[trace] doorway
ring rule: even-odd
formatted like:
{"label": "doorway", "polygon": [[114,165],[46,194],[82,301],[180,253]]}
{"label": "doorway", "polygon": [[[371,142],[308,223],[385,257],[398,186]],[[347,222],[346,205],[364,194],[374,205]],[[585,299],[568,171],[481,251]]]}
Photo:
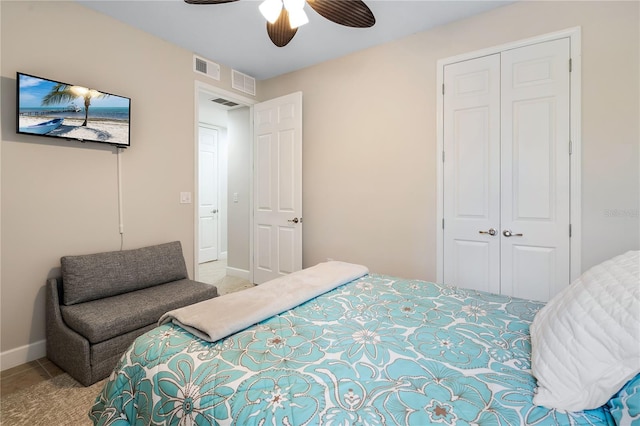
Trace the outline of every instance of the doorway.
{"label": "doorway", "polygon": [[251,244],[252,172],[252,129],[251,110],[255,101],[197,81],[195,88],[196,135],[195,160],[195,184],[194,275],[196,280],[207,280],[233,277],[252,282]]}

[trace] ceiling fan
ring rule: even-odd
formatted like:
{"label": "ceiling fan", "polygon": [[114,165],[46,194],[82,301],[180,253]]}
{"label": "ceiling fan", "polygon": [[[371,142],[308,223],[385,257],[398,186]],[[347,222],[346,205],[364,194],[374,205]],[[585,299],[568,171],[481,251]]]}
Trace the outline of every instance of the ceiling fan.
{"label": "ceiling fan", "polygon": [[[267,32],[272,42],[277,46],[282,47],[288,44],[296,34],[298,27],[307,23],[308,19],[303,9],[306,3],[319,14],[330,21],[346,26],[358,28],[365,28],[372,27],[375,23],[375,17],[367,5],[361,0],[264,0],[259,7],[260,11],[267,20]],[[239,0],[183,0],[187,3],[198,5],[231,3]]]}

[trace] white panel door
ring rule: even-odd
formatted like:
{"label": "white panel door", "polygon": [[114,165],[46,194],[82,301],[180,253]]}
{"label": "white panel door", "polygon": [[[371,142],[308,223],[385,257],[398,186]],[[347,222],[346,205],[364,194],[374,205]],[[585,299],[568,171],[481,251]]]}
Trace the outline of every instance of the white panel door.
{"label": "white panel door", "polygon": [[457,286],[543,301],[547,301],[570,283],[570,224],[569,89],[569,39],[565,38],[518,48],[491,55],[444,66],[443,129],[444,137],[443,192],[444,227],[443,232],[444,283]]}
{"label": "white panel door", "polygon": [[286,274],[302,269],[302,92],[292,94],[254,105],[255,158],[254,183],[254,283],[259,284]]}
{"label": "white panel door", "polygon": [[198,262],[202,263],[218,259],[218,218],[219,214],[218,199],[218,131],[214,129],[204,127],[200,127],[199,130],[199,210],[199,253]]}
{"label": "white panel door", "polygon": [[502,52],[502,125],[501,234],[502,294],[544,301],[548,300],[570,283],[570,254],[569,225],[570,221],[569,92],[569,39],[565,38]]}
{"label": "white panel door", "polygon": [[499,166],[500,146],[500,54],[445,66],[444,122],[445,142],[444,176],[445,186],[444,209],[444,259],[444,281],[461,287],[500,293],[500,239],[499,235],[500,215],[500,170]]}

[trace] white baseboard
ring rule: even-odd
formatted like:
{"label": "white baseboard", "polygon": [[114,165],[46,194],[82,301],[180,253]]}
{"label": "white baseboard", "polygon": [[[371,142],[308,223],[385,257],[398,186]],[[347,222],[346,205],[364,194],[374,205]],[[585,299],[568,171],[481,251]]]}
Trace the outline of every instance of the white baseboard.
{"label": "white baseboard", "polygon": [[226,269],[226,275],[232,276],[249,280],[250,275],[248,270],[244,270],[227,266]]}
{"label": "white baseboard", "polygon": [[42,340],[37,342],[0,353],[0,370],[4,371],[4,370],[42,358],[46,356],[46,340]]}

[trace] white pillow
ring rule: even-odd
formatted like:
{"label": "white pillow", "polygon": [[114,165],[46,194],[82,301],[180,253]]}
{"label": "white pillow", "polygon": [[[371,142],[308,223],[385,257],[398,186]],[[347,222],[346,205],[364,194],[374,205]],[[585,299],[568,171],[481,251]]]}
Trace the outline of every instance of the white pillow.
{"label": "white pillow", "polygon": [[537,387],[533,402],[537,405],[571,411],[579,411],[596,408],[604,404],[628,381],[640,372],[640,251],[630,251],[591,268],[554,298],[538,312],[531,326],[532,356],[532,372],[537,380]]}

